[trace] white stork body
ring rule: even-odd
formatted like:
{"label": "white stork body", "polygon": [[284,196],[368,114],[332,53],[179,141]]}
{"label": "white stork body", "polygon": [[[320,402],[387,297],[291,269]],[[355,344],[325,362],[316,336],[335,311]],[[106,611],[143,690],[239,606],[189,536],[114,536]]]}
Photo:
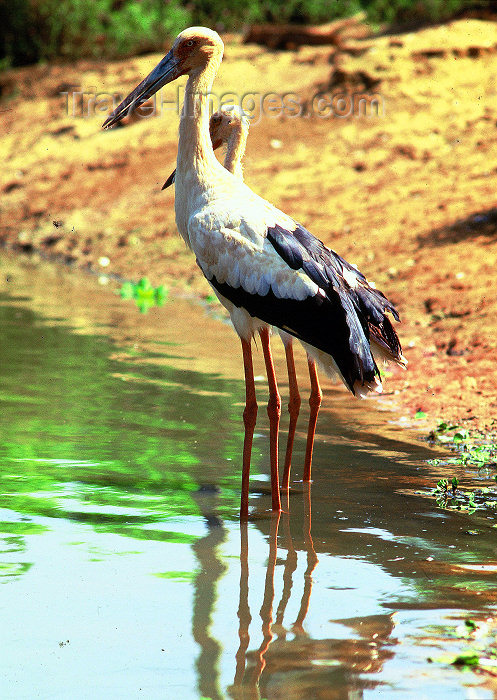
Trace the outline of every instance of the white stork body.
{"label": "white stork body", "polygon": [[[243,161],[249,129],[249,121],[240,108],[235,105],[225,105],[211,116],[209,124],[210,137],[214,150],[223,145],[227,148],[224,160],[224,168],[240,180],[243,180]],[[282,488],[288,492],[293,446],[299,412],[301,403],[296,374],[293,352],[293,337],[284,331],[277,329],[284,344],[289,382],[289,399],[288,408],[290,416],[282,482]],[[311,391],[309,402],[311,411],[309,420],[306,452],[304,466],[304,481],[310,481],[313,447],[317,417],[322,396],[314,360],[308,355],[308,361],[311,384]],[[247,334],[253,333],[255,329],[259,332],[268,325],[262,321],[249,316],[253,328],[245,330]],[[232,317],[237,315],[238,309],[227,299],[223,297],[223,303],[230,311]],[[175,182],[176,169],[168,178],[161,189],[165,189]],[[246,315],[241,322],[247,322]]]}
{"label": "white stork body", "polygon": [[[293,269],[277,249],[269,233],[274,231],[278,240],[282,234],[288,238],[300,230],[307,236],[312,236],[291,218],[257,195],[241,181],[225,170],[213,156],[217,167],[209,172],[212,186],[181,172],[181,136],[176,177],[176,218],[179,231],[186,243],[194,252],[199,266],[220,300],[229,312],[237,334],[248,341],[261,329],[261,322],[256,313],[267,307],[267,317],[261,321],[268,323],[274,309],[269,308],[269,294],[274,307],[280,300],[282,308],[288,302],[326,298],[326,293],[302,268]],[[332,355],[323,348],[317,347],[293,325],[291,317],[285,318],[280,311],[276,326],[283,331],[302,340],[307,351],[333,379],[338,374],[348,387],[360,396],[372,391],[382,391],[378,376],[375,372],[369,381],[363,381],[359,378],[351,384],[343,375]],[[343,268],[341,259],[323,246],[336,268],[335,272],[345,292],[364,283],[364,278],[350,266]],[[370,342],[360,332],[356,349],[370,360]],[[325,278],[325,266],[309,257],[307,261],[313,264],[318,280],[321,275],[328,286],[331,282]],[[247,303],[239,305],[241,295]],[[354,313],[352,308],[347,310],[353,318]],[[229,293],[240,290],[240,295]]]}
{"label": "white stork body", "polygon": [[399,341],[385,311],[397,315],[394,307],[383,295],[370,287],[364,276],[288,216],[254,193],[238,178],[229,173],[216,159],[209,134],[208,100],[214,78],[222,59],[223,45],[217,33],[205,28],[189,28],[178,36],[171,50],[151,73],[111,114],[103,126],[111,126],[164,85],[185,73],[189,74],[179,132],[175,207],[178,230],[195,255],[199,266],[230,314],[234,326],[242,341],[247,392],[244,416],[246,431],[243,460],[241,517],[247,517],[250,454],[257,410],[253,380],[251,341],[256,332],[260,333],[265,359],[270,392],[269,404],[272,498],[272,510],[280,510],[277,456],[277,438],[281,404],[270,353],[268,326],[274,326],[303,341],[309,353],[331,374],[337,373],[351,391],[362,395],[370,391],[381,391],[379,372],[371,351],[371,343],[376,342],[389,358],[403,364]]}

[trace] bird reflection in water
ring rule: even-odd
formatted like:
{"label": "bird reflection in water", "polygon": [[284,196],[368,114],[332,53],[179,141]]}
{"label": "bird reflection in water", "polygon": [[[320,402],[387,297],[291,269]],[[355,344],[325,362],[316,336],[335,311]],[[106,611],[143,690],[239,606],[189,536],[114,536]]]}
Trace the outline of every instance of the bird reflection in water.
{"label": "bird reflection in water", "polygon": [[[266,653],[276,633],[278,641],[286,641],[287,631],[283,625],[283,620],[288,602],[290,600],[293,584],[293,575],[297,568],[297,552],[294,546],[290,526],[289,507],[285,512],[274,514],[271,520],[269,539],[269,551],[262,606],[260,610],[262,642],[257,651],[246,653],[250,642],[249,629],[252,618],[248,602],[249,585],[248,548],[248,527],[246,522],[240,522],[241,541],[240,556],[240,598],[238,611],[240,644],[236,657],[236,669],[234,681],[229,691],[233,698],[260,698],[259,685],[262,674],[266,666]],[[296,638],[300,635],[307,636],[302,626],[308,610],[312,586],[312,574],[318,562],[311,535],[311,509],[310,502],[311,483],[304,483],[304,545],[307,552],[307,566],[304,576],[304,584],[299,613],[291,628]],[[284,566],[283,579],[283,588],[280,601],[277,607],[276,618],[273,624],[274,583],[278,546],[278,534],[281,520],[284,528],[283,537],[287,555]]]}
{"label": "bird reflection in water", "polygon": [[[298,547],[306,552],[307,564],[302,580],[294,578],[298,568],[298,554],[291,531],[289,511],[272,514],[268,539],[269,548],[262,603],[259,612],[262,640],[257,649],[250,650],[250,630],[254,620],[249,602],[249,533],[247,521],[240,522],[240,570],[238,616],[238,647],[235,657],[235,670],[233,682],[226,692],[235,700],[258,700],[262,698],[299,698],[304,697],[361,698],[363,689],[378,685],[373,678],[361,675],[375,673],[382,669],[384,662],[393,656],[393,621],[390,613],[332,621],[351,631],[337,639],[314,639],[305,631],[305,620],[309,610],[313,584],[313,576],[318,560],[311,533],[311,484],[303,484],[304,513],[303,522],[303,546]],[[195,583],[195,597],[193,615],[193,637],[201,648],[196,663],[199,695],[214,700],[226,697],[221,689],[219,666],[222,650],[230,648],[228,643],[220,643],[212,636],[211,629],[216,603],[216,586],[228,567],[218,550],[227,537],[228,532],[221,519],[216,515],[218,494],[213,490],[200,492],[198,502],[209,529],[208,534],[196,542],[193,548],[201,568]],[[284,624],[288,604],[299,596],[300,602],[297,615],[291,623]],[[283,564],[281,597],[275,607],[275,574]],[[278,561],[278,534],[280,538],[280,549],[287,550],[284,562]]]}
{"label": "bird reflection in water", "polygon": [[219,556],[217,549],[226,539],[227,533],[222,520],[216,513],[218,509],[219,492],[216,487],[204,487],[196,493],[196,499],[205,520],[208,531],[207,535],[197,540],[192,546],[199,564],[199,572],[196,578],[192,620],[193,636],[201,651],[196,661],[196,667],[198,682],[198,689],[201,697],[219,700],[224,697],[219,686],[219,661],[221,653],[221,645],[211,634],[210,630],[216,599],[216,585],[218,581],[225,572],[227,567]]}

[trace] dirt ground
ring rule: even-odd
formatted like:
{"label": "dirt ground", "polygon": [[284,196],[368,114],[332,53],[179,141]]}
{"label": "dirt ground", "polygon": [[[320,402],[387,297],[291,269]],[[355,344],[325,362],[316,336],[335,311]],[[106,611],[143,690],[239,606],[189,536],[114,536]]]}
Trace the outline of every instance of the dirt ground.
{"label": "dirt ground", "polygon": [[[497,125],[497,24],[478,20],[464,20],[411,33],[352,42],[346,51],[322,46],[275,53],[227,36],[225,58],[214,88],[216,95],[255,93],[255,102],[272,91],[277,96],[262,113],[255,108],[245,163],[245,180],[254,190],[296,218],[322,240],[361,269],[397,305],[403,322],[398,329],[409,365],[408,372],[395,369],[385,382],[386,393],[412,416],[421,409],[433,425],[438,417],[456,421],[473,430],[495,431],[497,410],[496,384],[497,302],[495,291],[497,259],[497,207],[495,194]],[[105,132],[100,129],[113,93],[127,94],[157,63],[159,54],[119,62],[37,66],[0,75],[1,105],[0,242],[22,252],[44,251],[56,260],[136,279],[145,275],[155,284],[164,283],[178,291],[206,295],[210,290],[178,235],[174,224],[174,188],[161,193],[163,182],[175,166],[178,112],[182,92],[173,85],[162,90],[163,107],[154,118],[134,118],[124,127]],[[278,107],[278,96],[293,93],[301,116]],[[363,108],[352,99],[368,90],[378,101]],[[325,93],[320,116],[315,110],[318,91]]]}

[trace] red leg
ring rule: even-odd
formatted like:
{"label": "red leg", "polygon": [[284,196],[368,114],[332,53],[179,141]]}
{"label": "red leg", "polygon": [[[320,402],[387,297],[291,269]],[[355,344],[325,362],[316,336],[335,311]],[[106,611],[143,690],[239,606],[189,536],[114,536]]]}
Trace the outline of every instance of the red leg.
{"label": "red leg", "polygon": [[311,391],[309,399],[310,411],[304,469],[303,481],[307,482],[311,480],[311,468],[314,440],[318,414],[322,399],[322,392],[320,386],[315,362],[308,355],[308,363],[311,386]]}
{"label": "red leg", "polygon": [[271,475],[272,510],[281,511],[280,495],[279,490],[278,459],[278,437],[279,423],[281,412],[281,398],[278,390],[273,362],[271,354],[269,335],[268,327],[261,329],[260,334],[268,379],[269,393],[269,399],[267,409],[270,426],[270,453]]}
{"label": "red leg", "polygon": [[240,517],[245,520],[248,516],[249,481],[251,456],[253,438],[258,408],[256,398],[252,357],[251,342],[241,339],[244,366],[246,390],[246,403],[243,416],[245,431],[243,454],[241,501]]}
{"label": "red leg", "polygon": [[301,400],[298,387],[294,359],[292,342],[291,340],[285,344],[285,349],[289,383],[289,399],[288,408],[290,417],[284,467],[282,482],[282,487],[285,491],[289,489],[289,482],[293,447],[297,421],[301,404]]}

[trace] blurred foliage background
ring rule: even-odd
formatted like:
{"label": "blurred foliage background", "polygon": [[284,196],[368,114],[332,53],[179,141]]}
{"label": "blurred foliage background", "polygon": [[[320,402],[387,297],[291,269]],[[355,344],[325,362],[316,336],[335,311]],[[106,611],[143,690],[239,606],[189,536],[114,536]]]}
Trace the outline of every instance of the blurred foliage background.
{"label": "blurred foliage background", "polygon": [[162,50],[167,40],[189,25],[206,25],[222,31],[237,31],[247,24],[256,22],[295,23],[321,23],[364,11],[368,21],[376,25],[384,23],[401,25],[443,21],[468,8],[481,8],[497,5],[491,0],[285,0],[267,0],[263,2],[252,0],[0,0],[0,69],[61,58],[65,59],[90,58],[115,58]]}

